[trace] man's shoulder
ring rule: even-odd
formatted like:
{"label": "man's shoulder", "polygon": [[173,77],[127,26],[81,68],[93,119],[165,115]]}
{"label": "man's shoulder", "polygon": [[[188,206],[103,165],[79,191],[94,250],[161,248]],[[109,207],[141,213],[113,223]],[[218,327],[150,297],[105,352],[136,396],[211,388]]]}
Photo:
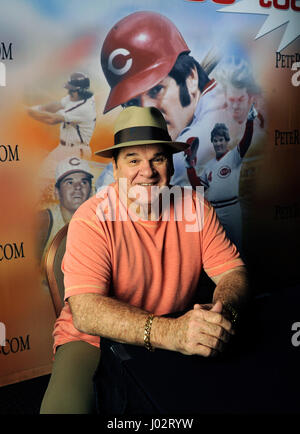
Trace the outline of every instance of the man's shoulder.
{"label": "man's shoulder", "polygon": [[74,111],[79,112],[89,110],[94,110],[95,108],[95,102],[94,95],[90,96],[92,97],[86,99],[82,99],[75,101],[70,100],[69,96],[64,97],[61,101],[64,105],[64,109],[67,111],[73,112]]}
{"label": "man's shoulder", "polygon": [[81,102],[83,107],[85,106],[89,108],[94,110],[95,108],[95,99],[94,95],[91,95],[91,96],[85,99],[80,101]]}
{"label": "man's shoulder", "polygon": [[92,96],[87,99],[81,100],[77,102],[77,106],[76,104],[73,109],[78,113],[76,114],[80,114],[82,117],[83,122],[88,121],[88,122],[97,120],[96,119],[96,107],[95,100],[94,96]]}
{"label": "man's shoulder", "polygon": [[201,95],[194,114],[195,119],[198,120],[208,113],[217,111],[217,112],[221,110],[224,111],[226,107],[225,94],[223,89],[221,85],[214,81],[211,81],[209,85],[203,92]]}
{"label": "man's shoulder", "polygon": [[228,164],[232,164],[236,163],[238,165],[242,163],[243,157],[241,157],[239,146],[240,145],[237,145],[228,151],[224,157],[224,162],[228,162]]}
{"label": "man's shoulder", "polygon": [[89,96],[89,97],[82,100],[80,101],[83,103],[88,106],[93,107],[95,107],[95,99],[94,95],[93,95]]}

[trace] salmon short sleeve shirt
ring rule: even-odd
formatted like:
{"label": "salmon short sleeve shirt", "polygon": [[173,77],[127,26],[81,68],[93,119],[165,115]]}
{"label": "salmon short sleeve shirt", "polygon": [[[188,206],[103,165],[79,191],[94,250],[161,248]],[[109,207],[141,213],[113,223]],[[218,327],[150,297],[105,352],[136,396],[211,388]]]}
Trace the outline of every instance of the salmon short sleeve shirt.
{"label": "salmon short sleeve shirt", "polygon": [[65,305],[54,327],[54,348],[64,343],[76,340],[83,340],[93,345],[99,346],[99,337],[81,333],[73,325],[72,316],[67,298],[78,294],[91,293],[113,297],[158,315],[184,310],[194,296],[202,268],[212,277],[239,266],[244,265],[235,246],[227,238],[212,206],[201,196],[191,190],[179,187],[182,196],[172,197],[157,221],[147,221],[137,218],[136,213],[126,210],[119,198],[116,184],[112,184],[80,206],[73,216],[69,225],[66,250],[62,266],[65,288]]}

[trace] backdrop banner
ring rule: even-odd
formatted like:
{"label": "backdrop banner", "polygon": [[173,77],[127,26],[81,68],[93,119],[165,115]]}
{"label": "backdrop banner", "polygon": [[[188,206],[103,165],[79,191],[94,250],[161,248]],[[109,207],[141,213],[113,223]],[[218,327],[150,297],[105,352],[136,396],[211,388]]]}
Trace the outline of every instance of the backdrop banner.
{"label": "backdrop banner", "polygon": [[[84,0],[9,0],[0,0],[1,11],[0,20],[0,386],[50,373],[52,364],[52,331],[56,316],[44,270],[45,255],[56,233],[67,223],[80,205],[98,190],[114,181],[111,160],[96,156],[94,152],[113,145],[113,124],[123,106],[156,106],[164,114],[171,139],[188,142],[190,148],[173,156],[175,172],[170,183],[191,188],[204,187],[205,195],[212,204],[230,239],[237,245],[248,268],[257,294],[282,290],[299,282],[300,220],[300,157],[299,108],[300,75],[299,0]],[[290,324],[290,338],[297,331]]]}

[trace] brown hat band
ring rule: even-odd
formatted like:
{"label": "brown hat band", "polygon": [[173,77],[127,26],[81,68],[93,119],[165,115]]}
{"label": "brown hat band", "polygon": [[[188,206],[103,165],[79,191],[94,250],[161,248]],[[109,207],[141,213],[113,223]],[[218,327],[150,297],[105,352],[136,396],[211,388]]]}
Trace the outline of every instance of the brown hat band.
{"label": "brown hat band", "polygon": [[117,132],[114,136],[114,145],[116,145],[127,142],[139,140],[151,140],[172,141],[167,131],[163,129],[158,127],[144,126],[140,126],[138,127],[134,127],[126,128]]}

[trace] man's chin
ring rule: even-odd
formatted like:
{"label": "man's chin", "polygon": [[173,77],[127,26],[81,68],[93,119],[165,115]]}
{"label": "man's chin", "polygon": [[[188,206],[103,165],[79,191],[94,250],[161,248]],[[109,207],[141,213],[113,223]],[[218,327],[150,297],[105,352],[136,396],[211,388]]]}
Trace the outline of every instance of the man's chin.
{"label": "man's chin", "polygon": [[73,202],[73,207],[75,210],[86,200],[82,199],[74,199]]}

